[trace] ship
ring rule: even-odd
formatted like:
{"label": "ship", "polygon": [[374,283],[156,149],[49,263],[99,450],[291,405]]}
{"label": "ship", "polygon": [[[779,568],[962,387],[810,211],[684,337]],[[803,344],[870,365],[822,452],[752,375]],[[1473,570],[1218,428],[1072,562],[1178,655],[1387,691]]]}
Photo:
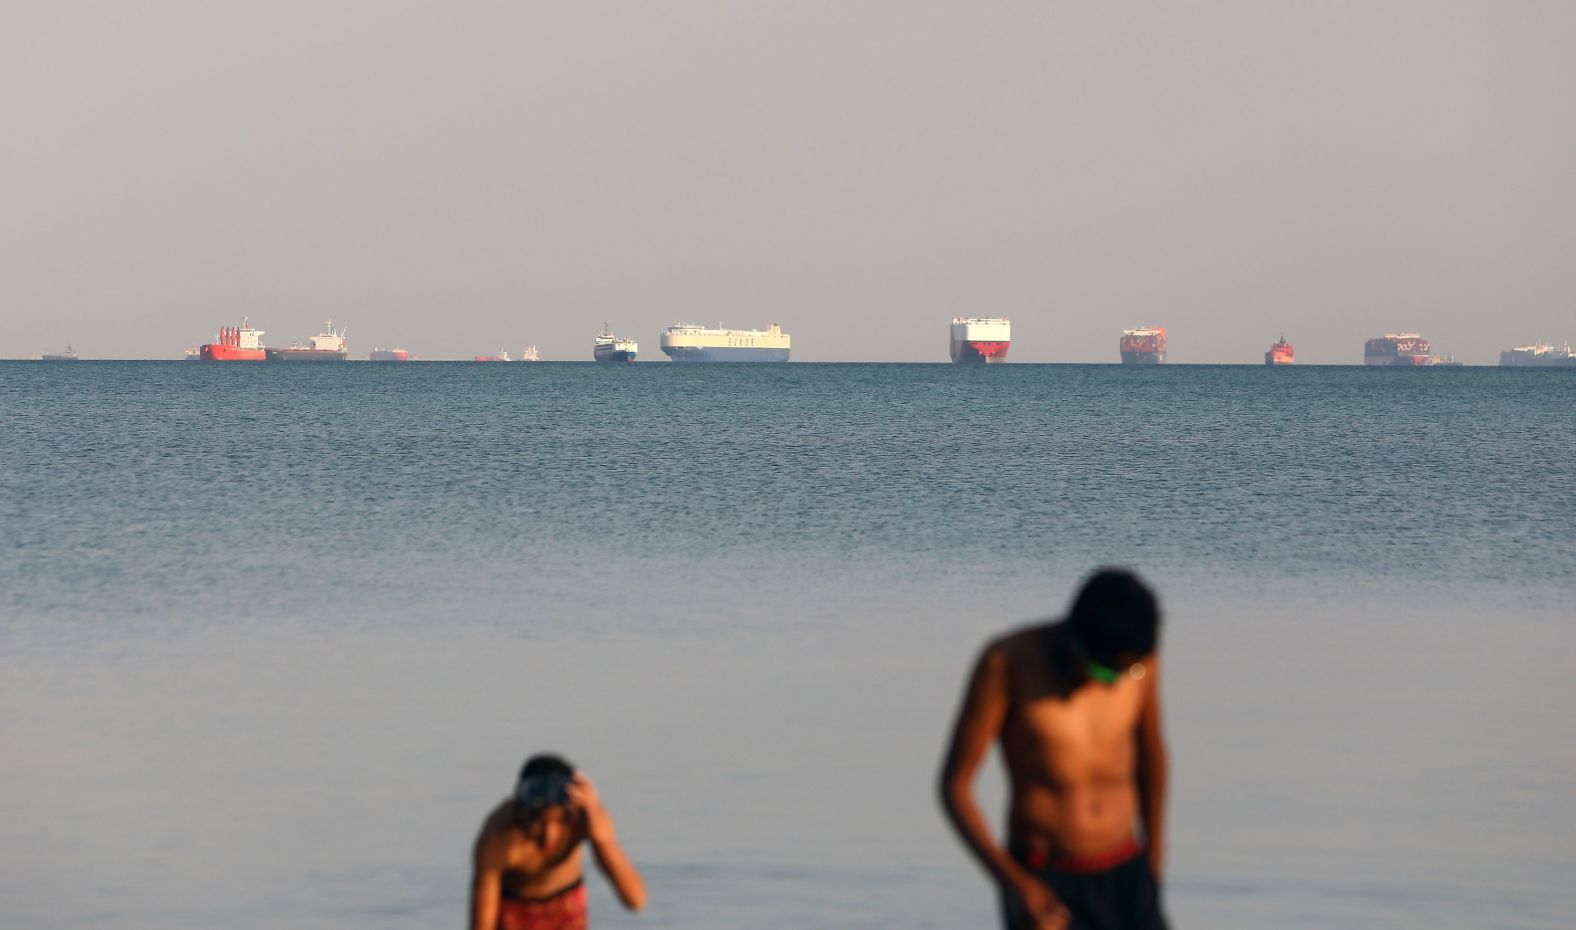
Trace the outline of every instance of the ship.
{"label": "ship", "polygon": [[1282,337],[1271,346],[1264,356],[1265,365],[1271,367],[1295,364],[1294,347]]}
{"label": "ship", "polygon": [[636,341],[617,337],[605,323],[603,331],[594,338],[593,357],[596,362],[635,362],[638,352],[638,345]]}
{"label": "ship", "polygon": [[962,364],[993,364],[1006,362],[1010,343],[1010,320],[1002,318],[954,318],[951,323],[950,334],[950,356],[953,363]]}
{"label": "ship", "polygon": [[47,353],[40,356],[40,361],[51,362],[76,362],[80,360],[74,349],[68,344],[62,353]]}
{"label": "ship", "polygon": [[410,354],[406,349],[397,347],[387,349],[376,347],[369,353],[369,361],[386,362],[384,361],[403,362],[411,360]]}
{"label": "ship", "polygon": [[251,327],[248,319],[244,318],[241,324],[235,327],[222,327],[218,332],[215,342],[199,346],[200,359],[206,361],[264,361],[266,351],[259,339],[265,332]]}
{"label": "ship", "polygon": [[788,362],[790,355],[790,336],[782,331],[779,324],[773,322],[766,330],[736,330],[681,323],[670,326],[660,335],[660,349],[675,362]]}
{"label": "ship", "polygon": [[1165,328],[1142,327],[1123,331],[1120,341],[1120,356],[1122,364],[1162,364],[1166,361],[1167,341]]}
{"label": "ship", "polygon": [[1388,333],[1383,336],[1367,340],[1364,349],[1364,365],[1380,366],[1420,367],[1434,364],[1431,345],[1418,333]]}
{"label": "ship", "polygon": [[344,361],[349,355],[344,330],[335,331],[330,321],[325,323],[324,331],[309,340],[309,344],[304,346],[294,342],[289,348],[278,349],[272,348],[266,349],[265,360],[272,362],[321,362]]}
{"label": "ship", "polygon": [[500,350],[499,354],[495,356],[479,355],[474,357],[474,361],[479,362],[508,362],[512,361],[507,351]]}
{"label": "ship", "polygon": [[1503,367],[1576,367],[1576,351],[1567,343],[1559,346],[1543,343],[1535,343],[1501,351],[1499,365]]}
{"label": "ship", "polygon": [[196,346],[186,350],[183,357],[185,361],[200,361],[202,358],[200,346]]}
{"label": "ship", "polygon": [[526,347],[522,352],[519,361],[524,362],[540,362],[540,356],[539,351],[536,345],[532,344]]}

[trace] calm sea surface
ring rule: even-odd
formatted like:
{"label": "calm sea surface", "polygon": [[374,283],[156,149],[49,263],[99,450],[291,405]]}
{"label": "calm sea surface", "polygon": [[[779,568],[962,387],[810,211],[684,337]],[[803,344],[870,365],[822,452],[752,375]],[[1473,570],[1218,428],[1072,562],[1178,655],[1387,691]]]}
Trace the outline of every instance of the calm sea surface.
{"label": "calm sea surface", "polygon": [[[1546,370],[1053,366],[433,364],[305,366],[0,362],[0,926],[22,928],[421,928],[463,925],[471,838],[527,753],[558,749],[596,779],[651,893],[646,914],[625,916],[593,874],[594,924],[652,928],[985,927],[995,918],[990,888],[944,827],[932,795],[935,770],[966,667],[990,633],[1061,610],[1080,575],[1099,563],[1130,564],[1154,580],[1167,607],[1165,692],[1174,771],[1167,904],[1179,928],[1568,928],[1576,898],[1576,371]],[[1000,809],[1000,772],[981,776],[982,797]]]}

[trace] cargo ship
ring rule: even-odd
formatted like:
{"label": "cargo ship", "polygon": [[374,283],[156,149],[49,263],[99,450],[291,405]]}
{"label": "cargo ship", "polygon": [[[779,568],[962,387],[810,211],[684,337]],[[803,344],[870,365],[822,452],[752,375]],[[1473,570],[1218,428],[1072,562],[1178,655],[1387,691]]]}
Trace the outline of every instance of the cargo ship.
{"label": "cargo ship", "polygon": [[522,352],[519,361],[524,362],[540,362],[540,355],[537,346],[530,344]]}
{"label": "cargo ship", "polygon": [[951,321],[949,350],[951,361],[957,364],[993,364],[1006,362],[1010,343],[1010,320],[1002,318],[955,318]]}
{"label": "cargo ship", "polygon": [[512,360],[507,351],[501,350],[498,355],[479,355],[474,357],[474,361],[479,362],[510,362]]}
{"label": "cargo ship", "polygon": [[633,340],[618,338],[605,323],[603,331],[594,338],[593,357],[596,362],[634,362],[638,354],[638,343]]}
{"label": "cargo ship", "polygon": [[1364,365],[1412,367],[1429,365],[1433,357],[1431,345],[1418,333],[1388,333],[1383,336],[1367,340],[1364,349]]}
{"label": "cargo ship", "polygon": [[75,362],[80,360],[74,349],[68,344],[62,353],[47,353],[40,356],[40,361],[53,362]]}
{"label": "cargo ship", "polygon": [[1499,365],[1503,367],[1576,367],[1576,352],[1568,343],[1558,346],[1542,343],[1535,343],[1501,351]]}
{"label": "cargo ship", "polygon": [[1294,347],[1282,337],[1271,346],[1264,356],[1265,365],[1271,367],[1295,364]]}
{"label": "cargo ship", "polygon": [[1166,359],[1167,344],[1165,328],[1154,328],[1144,327],[1123,331],[1120,341],[1120,356],[1122,364],[1163,364]]}
{"label": "cargo ship", "polygon": [[397,347],[387,349],[375,347],[368,356],[370,361],[382,361],[405,362],[411,359],[410,353],[406,349]]}
{"label": "cargo ship", "polygon": [[265,332],[251,327],[248,319],[243,318],[242,324],[235,327],[222,327],[218,332],[215,342],[202,345],[199,349],[201,360],[208,361],[264,361],[266,349],[262,346],[260,338]]}
{"label": "cargo ship", "polygon": [[200,345],[186,350],[183,357],[185,361],[200,361],[202,358]]}
{"label": "cargo ship", "polygon": [[670,326],[661,334],[660,349],[675,362],[787,362],[790,355],[790,336],[782,331],[778,323],[772,323],[766,330],[735,330],[680,323]]}
{"label": "cargo ship", "polygon": [[293,344],[288,348],[279,349],[271,348],[265,350],[265,360],[272,362],[322,362],[345,361],[348,355],[348,350],[343,331],[334,331],[331,322],[325,322],[324,332],[312,337],[308,345]]}

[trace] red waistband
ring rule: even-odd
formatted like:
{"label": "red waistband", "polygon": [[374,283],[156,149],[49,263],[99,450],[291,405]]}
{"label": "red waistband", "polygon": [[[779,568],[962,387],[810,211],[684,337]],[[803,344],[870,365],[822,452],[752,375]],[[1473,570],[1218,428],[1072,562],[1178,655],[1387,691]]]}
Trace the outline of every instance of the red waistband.
{"label": "red waistband", "polygon": [[1101,853],[1079,856],[1053,856],[1042,850],[1025,850],[1019,856],[1021,862],[1033,870],[1046,869],[1064,873],[1087,874],[1105,871],[1126,863],[1143,852],[1143,847],[1137,838],[1131,836],[1119,845]]}

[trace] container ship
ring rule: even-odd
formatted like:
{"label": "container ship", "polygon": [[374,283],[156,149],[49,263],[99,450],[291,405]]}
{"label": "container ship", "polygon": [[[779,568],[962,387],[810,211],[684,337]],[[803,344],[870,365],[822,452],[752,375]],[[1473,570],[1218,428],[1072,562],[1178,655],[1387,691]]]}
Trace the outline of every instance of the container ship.
{"label": "container ship", "polygon": [[766,330],[752,330],[714,329],[692,324],[671,325],[661,334],[660,349],[675,362],[787,362],[790,355],[790,336],[782,331],[778,323],[772,323]]}
{"label": "container ship", "polygon": [[1010,320],[1002,318],[954,318],[951,323],[949,352],[952,362],[958,364],[993,364],[1006,362],[1010,343]]}
{"label": "container ship", "polygon": [[1122,364],[1163,364],[1166,358],[1167,344],[1165,328],[1146,328],[1124,330],[1120,340],[1120,356]]}
{"label": "container ship", "polygon": [[1381,337],[1367,340],[1364,350],[1364,365],[1413,367],[1429,365],[1433,357],[1431,345],[1418,333],[1388,333]]}
{"label": "container ship", "polygon": [[279,349],[271,348],[265,350],[265,360],[272,362],[322,362],[345,361],[348,355],[348,350],[343,331],[334,331],[331,322],[325,322],[324,332],[313,337],[306,346],[294,344],[288,348]]}
{"label": "container ship", "polygon": [[396,347],[387,349],[375,347],[369,354],[369,361],[383,361],[404,362],[412,359],[407,349]]}
{"label": "container ship", "polygon": [[259,339],[265,332],[251,327],[248,320],[243,318],[242,324],[235,327],[224,327],[219,330],[215,342],[201,345],[198,350],[202,361],[264,361],[266,351]]}
{"label": "container ship", "polygon": [[1264,356],[1265,365],[1271,367],[1295,364],[1294,348],[1283,336],[1271,346]]}
{"label": "container ship", "polygon": [[1576,367],[1576,352],[1568,343],[1558,346],[1541,343],[1535,343],[1501,351],[1499,364],[1503,367]]}
{"label": "container ship", "polygon": [[638,343],[633,340],[618,338],[605,323],[603,331],[594,338],[593,357],[596,362],[634,362],[638,354]]}

